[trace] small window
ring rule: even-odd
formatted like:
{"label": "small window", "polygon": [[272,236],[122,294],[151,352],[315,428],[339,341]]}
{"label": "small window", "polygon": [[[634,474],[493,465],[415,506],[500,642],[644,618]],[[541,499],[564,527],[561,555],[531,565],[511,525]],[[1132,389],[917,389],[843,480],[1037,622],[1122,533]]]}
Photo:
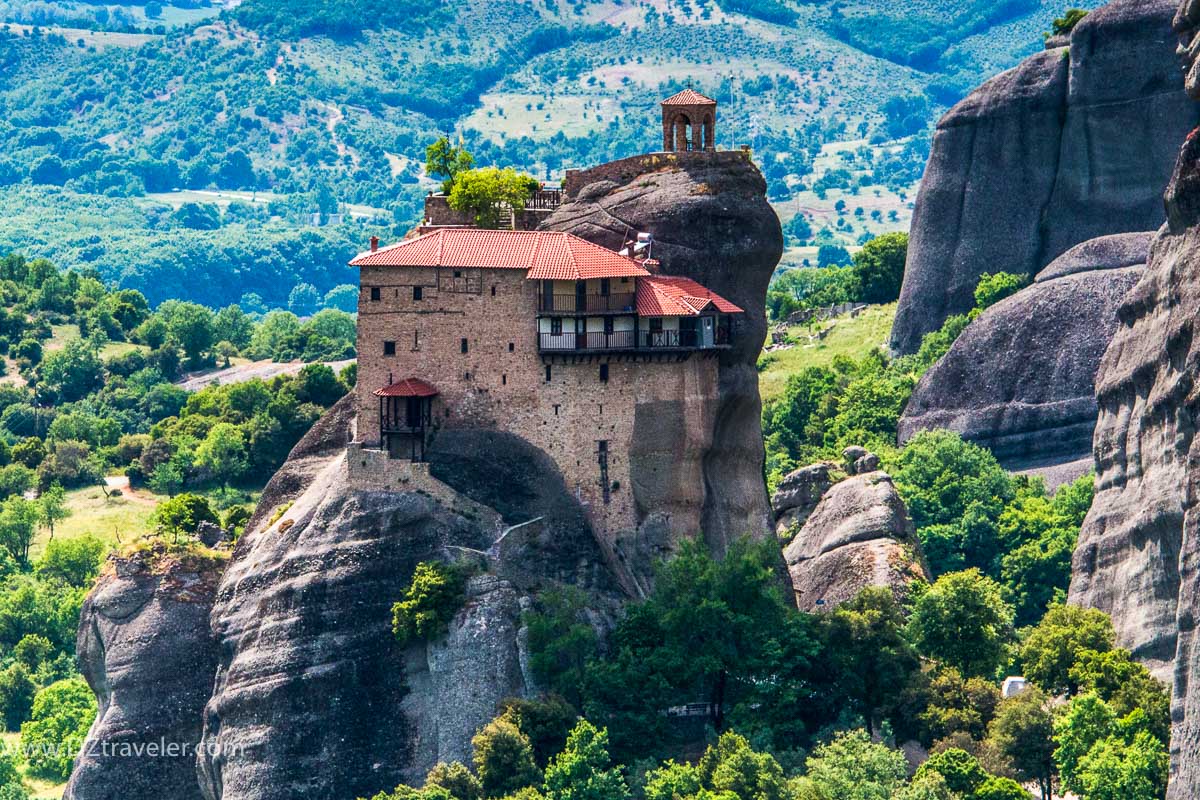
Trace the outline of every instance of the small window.
{"label": "small window", "polygon": [[371,287],[370,292],[370,300],[374,302],[381,300],[381,289],[378,287]]}
{"label": "small window", "polygon": [[423,300],[423,287],[419,286],[413,286],[412,291],[413,301],[419,301]]}
{"label": "small window", "polygon": [[392,356],[396,354],[396,341],[385,341],[383,349],[385,356]]}
{"label": "small window", "polygon": [[494,285],[492,285],[491,290],[491,296],[495,297],[497,294],[497,287]]}
{"label": "small window", "polygon": [[502,374],[502,385],[507,385],[507,378],[506,374]]}
{"label": "small window", "polygon": [[[551,365],[545,365],[545,381],[549,383],[552,379],[552,370]],[[555,406],[556,412],[557,415],[557,406]]]}
{"label": "small window", "polygon": [[462,276],[462,272],[460,271],[454,271],[453,275],[455,279],[456,278],[461,278]]}
{"label": "small window", "polygon": [[515,343],[511,342],[508,345],[508,350],[510,353],[515,352]]}
{"label": "small window", "polygon": [[609,364],[601,364],[599,367],[599,378],[602,383],[607,383],[609,379]]}
{"label": "small window", "polygon": [[462,338],[460,341],[461,353],[465,354],[469,352],[469,343],[467,338]]}
{"label": "small window", "polygon": [[412,349],[414,351],[420,351],[420,343],[419,330],[415,330],[414,333]]}
{"label": "small window", "polygon": [[604,440],[597,441],[598,448],[598,452],[605,455],[608,451],[608,442]]}
{"label": "small window", "polygon": [[562,335],[563,331],[563,322],[562,318],[556,317],[551,319],[551,334],[557,336]]}

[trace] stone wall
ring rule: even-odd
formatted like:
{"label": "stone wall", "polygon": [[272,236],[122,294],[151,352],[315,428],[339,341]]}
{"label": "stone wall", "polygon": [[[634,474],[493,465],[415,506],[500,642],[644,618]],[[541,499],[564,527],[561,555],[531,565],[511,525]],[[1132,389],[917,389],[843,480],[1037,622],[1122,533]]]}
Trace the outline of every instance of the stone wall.
{"label": "stone wall", "polygon": [[700,164],[718,166],[750,162],[751,156],[747,150],[728,151],[697,151],[669,152],[646,154],[613,161],[583,170],[567,170],[563,183],[564,198],[574,199],[583,186],[604,181],[623,184],[641,175],[661,169],[672,169]]}
{"label": "stone wall", "polygon": [[[418,229],[421,234],[430,232],[440,227],[474,227],[475,223],[473,215],[467,212],[456,211],[449,206],[447,196],[439,194],[426,195],[423,224]],[[514,215],[514,229],[533,231],[553,213],[553,209],[528,208]]]}
{"label": "stone wall", "polygon": [[[440,395],[433,400],[433,438],[439,430],[469,428],[496,429],[516,434],[548,454],[557,464],[567,486],[587,510],[599,536],[610,543],[630,535],[652,516],[655,528],[668,530],[671,541],[697,534],[706,490],[702,458],[710,447],[718,400],[718,361],[714,354],[557,354],[543,358],[538,352],[537,321],[538,283],[526,280],[522,270],[463,270],[429,269],[366,267],[362,269],[358,334],[358,441],[373,447],[380,443],[379,401],[372,392],[397,381],[415,376],[437,387]],[[601,480],[599,442],[607,442],[607,483]],[[395,356],[384,356],[384,344],[396,342]],[[422,300],[413,300],[413,285],[421,286]],[[370,300],[372,287],[381,289],[379,301]],[[441,291],[439,287],[471,289],[467,291]],[[638,499],[647,496],[656,498],[651,504]]]}

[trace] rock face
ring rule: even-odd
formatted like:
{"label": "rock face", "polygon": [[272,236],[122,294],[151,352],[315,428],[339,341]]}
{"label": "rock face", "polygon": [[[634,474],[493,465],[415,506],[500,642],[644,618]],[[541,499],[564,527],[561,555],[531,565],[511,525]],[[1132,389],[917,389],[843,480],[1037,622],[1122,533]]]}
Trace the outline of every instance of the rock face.
{"label": "rock face", "polygon": [[[430,456],[437,476],[479,502],[494,502],[506,523],[522,526],[507,533],[451,511],[425,493],[359,491],[348,485],[344,454],[331,458],[277,522],[246,534],[221,584],[211,618],[221,652],[213,692],[204,714],[204,755],[200,764],[204,796],[210,800],[281,800],[303,796],[346,798],[370,796],[404,782],[419,782],[436,761],[469,760],[471,736],[494,715],[500,700],[534,691],[522,644],[520,615],[538,588],[560,581],[583,587],[601,616],[615,608],[619,597],[583,514],[556,473],[545,471],[549,458],[513,435],[457,430],[440,439]],[[467,562],[486,570],[469,581],[466,602],[443,639],[400,647],[391,633],[391,605],[401,597],[417,563],[430,560]],[[503,461],[509,472],[486,474]]]}
{"label": "rock face", "polygon": [[1061,477],[1070,480],[1089,471],[1093,432],[1098,412],[1094,391],[1095,373],[1118,324],[1117,309],[1121,299],[1143,273],[1151,234],[1127,234],[1092,240],[1071,249],[1040,273],[1034,284],[986,310],[964,330],[947,354],[922,377],[902,417],[898,430],[902,443],[921,430],[948,429],[989,448],[1008,469],[1039,468],[1079,462],[1078,469]]}
{"label": "rock face", "polygon": [[[720,356],[720,402],[708,452],[696,453],[704,479],[688,487],[649,481],[638,507],[651,510],[683,502],[702,504],[701,528],[714,552],[722,552],[729,541],[746,533],[761,534],[770,529],[770,510],[762,479],[764,451],[760,428],[761,402],[755,365],[767,330],[763,297],[782,252],[783,240],[779,220],[765,198],[765,181],[756,167],[740,151],[711,154],[665,154],[628,159],[569,176],[570,191],[563,206],[542,226],[546,229],[566,231],[613,249],[620,249],[632,233],[653,234],[652,257],[660,262],[659,272],[693,278],[746,310],[735,337],[735,347]],[[656,419],[655,437],[679,440],[689,438],[686,431],[671,428],[684,423],[668,416]],[[673,496],[661,496],[655,487],[668,488]],[[694,496],[680,495],[680,491],[700,493]]]}
{"label": "rock face", "polygon": [[780,482],[772,499],[772,505],[776,519],[776,534],[784,537],[791,531],[798,531],[806,522],[824,495],[832,485],[831,472],[838,467],[831,462],[823,462],[798,469],[789,474]]}
{"label": "rock face", "polygon": [[[1195,311],[1200,300],[1200,141],[1194,133],[1185,143],[1166,193],[1168,222],[1155,241],[1145,276],[1120,304],[1120,325],[1102,362],[1096,383],[1100,414],[1094,441],[1098,478],[1096,499],[1086,520],[1074,558],[1070,600],[1112,613],[1119,641],[1162,675],[1173,673],[1170,800],[1188,800],[1200,795],[1200,692],[1193,688],[1200,682],[1200,637],[1196,627],[1200,604],[1200,437],[1195,436],[1200,406],[1195,377],[1200,373],[1200,348]],[[1185,0],[1175,21],[1183,41],[1189,95],[1200,101],[1200,61],[1196,33],[1200,28],[1200,1]]]}
{"label": "rock face", "polygon": [[[174,800],[199,800],[202,796],[196,778],[196,748],[201,736],[201,712],[211,691],[218,650],[208,622],[224,560],[172,555],[163,549],[111,560],[84,605],[76,644],[82,672],[99,700],[99,714],[91,729],[65,795],[68,800],[136,800],[162,797]],[[154,756],[146,747],[159,747],[161,741],[177,749]]]}
{"label": "rock face", "polygon": [[828,610],[855,597],[862,589],[872,586],[887,587],[902,596],[913,579],[929,577],[905,506],[888,474],[875,470],[852,475],[828,490],[784,552],[798,607],[803,611]]}
{"label": "rock face", "polygon": [[981,273],[1002,271],[1033,276],[1072,245],[1107,234],[1157,229],[1163,220],[1161,193],[1171,173],[1179,142],[1200,119],[1200,114],[1184,93],[1171,26],[1176,0],[1117,0],[1091,13],[1072,31],[1069,48],[1043,51],[980,87],[940,120],[914,215],[908,262],[891,344],[899,352],[915,352],[924,334],[937,329],[947,316],[971,309],[974,289]]}

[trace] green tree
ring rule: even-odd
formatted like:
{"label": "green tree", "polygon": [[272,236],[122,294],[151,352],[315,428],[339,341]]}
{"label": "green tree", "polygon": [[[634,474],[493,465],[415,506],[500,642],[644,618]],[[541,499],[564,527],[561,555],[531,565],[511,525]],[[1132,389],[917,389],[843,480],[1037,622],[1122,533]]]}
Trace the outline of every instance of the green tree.
{"label": "green tree", "polygon": [[214,336],[213,313],[208,309],[195,303],[179,301],[167,301],[159,311],[165,318],[170,339],[176,340],[193,366],[201,363],[203,354],[209,350],[215,342]]}
{"label": "green tree", "polygon": [[19,496],[11,496],[0,503],[0,543],[19,565],[28,565],[29,551],[35,537],[38,518],[38,511],[35,504]]}
{"label": "green tree", "polygon": [[59,581],[67,585],[82,588],[90,588],[99,571],[106,547],[100,539],[90,535],[63,540],[50,541],[37,564],[36,571],[41,580]]}
{"label": "green tree", "polygon": [[975,791],[970,800],[1030,800],[1030,795],[1022,786],[1013,779],[1005,777],[989,776]]}
{"label": "green tree", "polygon": [[974,294],[977,309],[984,310],[1019,291],[1029,283],[1029,276],[1000,272],[995,274],[987,273],[983,274],[978,281]]}
{"label": "green tree", "polygon": [[1085,789],[1079,779],[1082,769],[1082,765],[1091,749],[1110,736],[1115,727],[1117,719],[1111,708],[1095,693],[1086,693],[1073,698],[1064,712],[1056,718],[1054,724],[1055,759],[1064,787],[1077,794],[1082,794]]}
{"label": "green tree", "polygon": [[13,663],[0,670],[0,713],[3,717],[5,731],[18,731],[22,723],[30,718],[37,687],[32,677],[30,668],[23,663]]}
{"label": "green tree", "polygon": [[21,744],[26,755],[31,775],[60,783],[69,777],[75,757],[78,753],[97,712],[96,699],[83,679],[73,678],[54,683],[38,692],[33,703],[31,719],[21,726]]}
{"label": "green tree", "polygon": [[1054,718],[1049,696],[1035,687],[1031,687],[1017,695],[1002,702],[989,731],[989,739],[999,753],[1009,760],[1021,780],[1037,782],[1043,800],[1052,800],[1056,771],[1054,759]]}
{"label": "green tree", "polygon": [[919,657],[904,635],[905,620],[903,612],[889,588],[867,588],[851,601],[822,616],[820,630],[828,665],[836,675],[839,688],[850,701],[849,709],[863,716],[872,732],[878,731],[884,715],[895,708],[909,675],[919,667]]}
{"label": "green tree", "polygon": [[438,562],[421,562],[416,567],[412,578],[402,600],[393,605],[393,631],[400,644],[407,644],[418,639],[427,641],[435,639],[445,633],[453,617],[462,606],[465,596],[466,573],[459,567]]}
{"label": "green tree", "polygon": [[458,175],[471,169],[474,164],[474,157],[464,148],[454,146],[447,137],[441,137],[426,148],[426,158],[425,171],[430,177],[443,179],[443,194],[449,195]]}
{"label": "green tree", "polygon": [[839,245],[827,244],[821,244],[818,249],[818,267],[843,266],[852,264],[852,259],[848,251],[843,247]]}
{"label": "green tree", "polygon": [[1026,634],[1019,650],[1019,656],[1026,678],[1051,694],[1075,693],[1079,686],[1070,676],[1071,669],[1078,661],[1081,653],[1088,650],[1106,652],[1112,649],[1115,639],[1115,633],[1109,616],[1098,610],[1066,605],[1058,605],[1050,608],[1038,625]]}
{"label": "green tree", "polygon": [[454,800],[482,800],[482,787],[479,780],[463,763],[455,761],[448,764],[440,762],[433,767],[427,775],[425,783],[425,788],[438,787],[446,790]]}
{"label": "green tree", "polygon": [[485,167],[456,174],[448,199],[449,206],[454,210],[472,214],[477,225],[482,228],[493,229],[498,227],[505,214],[522,212],[528,199],[538,187],[537,181],[510,168]]}
{"label": "green tree", "polygon": [[226,341],[232,344],[240,350],[249,345],[254,331],[254,322],[238,305],[229,305],[217,312],[213,319],[213,338],[217,341]]}
{"label": "green tree", "polygon": [[1000,586],[976,569],[944,575],[917,600],[909,624],[910,635],[919,650],[926,655],[956,668],[967,677],[995,675],[1005,658],[1007,648],[1013,637],[1013,611],[1003,600]]}
{"label": "green tree", "polygon": [[607,732],[594,726],[585,720],[581,720],[568,736],[564,750],[552,759],[545,772],[544,793],[548,800],[626,800],[628,793],[620,769],[614,766],[609,755]]}
{"label": "green tree", "polygon": [[826,797],[838,800],[888,800],[902,784],[907,771],[907,764],[902,753],[872,741],[866,731],[850,731],[836,736],[831,742],[817,747],[807,761],[807,776]]}
{"label": "green tree", "polygon": [[232,423],[220,422],[213,426],[197,449],[195,455],[195,465],[210,471],[216,479],[226,486],[243,475],[248,466],[245,438],[240,428]]}
{"label": "green tree", "polygon": [[321,302],[321,295],[312,285],[305,283],[300,283],[293,288],[288,299],[288,307],[292,312],[301,317],[310,316],[318,310]]}
{"label": "green tree", "polygon": [[951,748],[932,754],[917,772],[916,777],[920,778],[929,773],[936,773],[942,777],[950,791],[962,796],[971,796],[988,779],[988,774],[975,757],[958,748]]}
{"label": "green tree", "polygon": [[346,313],[356,313],[358,305],[359,287],[349,284],[341,284],[328,291],[325,295],[323,301],[324,308],[339,310]]}
{"label": "green tree", "polygon": [[1087,650],[1081,651],[1068,676],[1081,692],[1096,692],[1108,703],[1118,717],[1126,718],[1137,712],[1144,715],[1147,729],[1165,743],[1170,739],[1170,695],[1166,686],[1151,675],[1145,666],[1133,660],[1129,651],[1119,649],[1106,652]]}
{"label": "green tree", "polygon": [[894,302],[899,296],[904,274],[908,245],[908,233],[887,233],[870,241],[853,258],[853,272],[859,285],[858,300],[865,303],[880,304]]}
{"label": "green tree", "polygon": [[66,492],[60,483],[54,483],[42,492],[37,501],[37,507],[40,523],[48,528],[50,536],[50,541],[54,541],[55,525],[70,516],[70,511],[66,505]]}
{"label": "green tree", "polygon": [[536,765],[531,744],[526,736],[510,721],[498,718],[484,726],[472,740],[475,769],[485,798],[500,798],[524,788],[540,783],[542,776]]}
{"label": "green tree", "polygon": [[558,695],[549,695],[534,699],[511,698],[502,702],[500,718],[510,721],[529,739],[539,768],[544,768],[552,757],[563,749],[568,735],[578,720],[578,713],[568,702]]}
{"label": "green tree", "polygon": [[59,350],[51,352],[44,357],[37,369],[39,392],[45,393],[51,399],[69,402],[80,400],[103,383],[103,367],[94,345],[81,339],[71,339]]}
{"label": "green tree", "polygon": [[159,536],[171,536],[173,541],[177,543],[180,536],[193,536],[201,522],[219,523],[219,519],[205,497],[185,492],[159,504],[152,516],[152,521]]}
{"label": "green tree", "polygon": [[1167,749],[1163,743],[1148,732],[1140,730],[1129,740],[1116,736],[1109,737],[1096,744],[1080,761],[1076,780],[1081,797],[1087,800],[1160,800],[1166,792],[1169,761]]}
{"label": "green tree", "polygon": [[1069,34],[1082,19],[1086,16],[1088,12],[1084,10],[1076,8],[1071,8],[1065,13],[1063,17],[1054,19],[1052,23],[1052,29],[1053,35],[1060,36]]}
{"label": "green tree", "polygon": [[731,795],[748,800],[789,800],[789,790],[783,770],[775,758],[768,753],[755,752],[745,738],[733,732],[725,732],[716,744],[708,748],[698,764],[696,770],[704,789],[710,791],[717,796]]}
{"label": "green tree", "polygon": [[563,586],[545,590],[538,595],[536,609],[524,615],[523,621],[527,630],[531,668],[543,683],[577,705],[581,704],[587,661],[597,653],[598,635],[586,616],[587,595],[577,587]]}

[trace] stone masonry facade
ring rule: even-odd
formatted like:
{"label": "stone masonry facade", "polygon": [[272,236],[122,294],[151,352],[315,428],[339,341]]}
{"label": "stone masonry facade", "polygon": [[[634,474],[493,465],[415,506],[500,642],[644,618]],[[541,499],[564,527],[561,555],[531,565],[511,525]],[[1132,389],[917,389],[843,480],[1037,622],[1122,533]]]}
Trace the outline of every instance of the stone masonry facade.
{"label": "stone masonry facade", "polygon": [[[538,281],[527,280],[523,270],[365,266],[361,268],[358,337],[358,441],[366,448],[381,447],[378,389],[414,377],[435,386],[439,394],[432,400],[432,437],[444,428],[492,428],[518,435],[546,452],[557,464],[566,483],[585,506],[598,534],[609,544],[636,531],[651,509],[638,508],[638,482],[669,482],[703,487],[702,463],[684,459],[682,454],[706,452],[718,402],[718,362],[714,353],[542,354],[538,346]],[[681,535],[693,535],[699,526],[698,503],[675,509],[654,508],[656,520]],[[670,437],[647,435],[663,428],[676,432]]]}

